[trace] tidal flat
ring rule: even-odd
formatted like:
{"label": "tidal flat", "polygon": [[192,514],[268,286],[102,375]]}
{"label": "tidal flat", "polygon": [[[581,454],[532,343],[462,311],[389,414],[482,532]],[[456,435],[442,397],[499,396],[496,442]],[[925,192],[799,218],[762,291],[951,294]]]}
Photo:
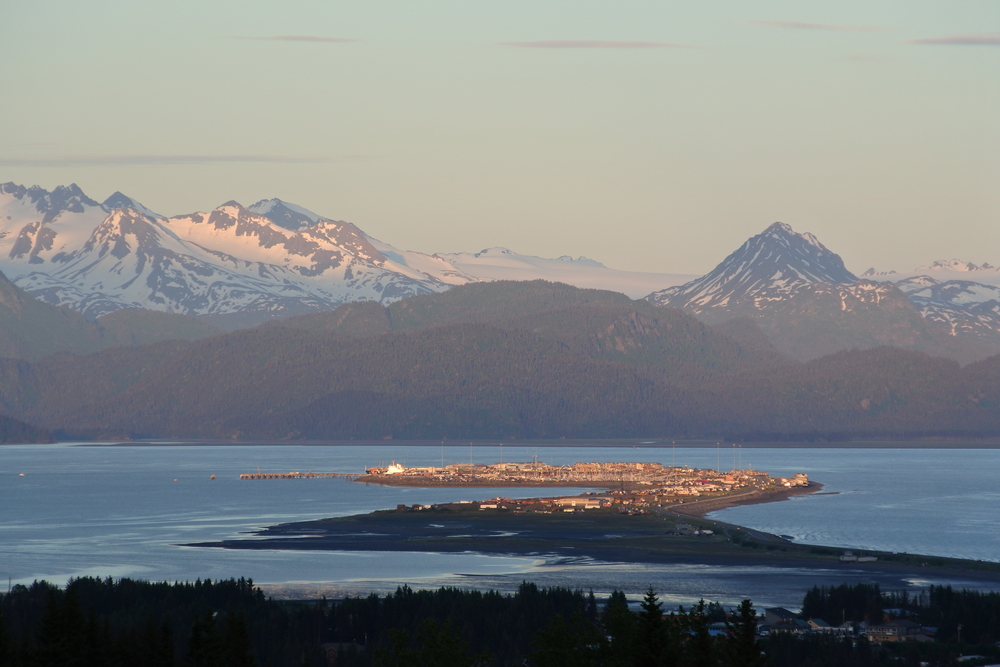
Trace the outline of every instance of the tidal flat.
{"label": "tidal flat", "polygon": [[701,565],[736,567],[765,567],[788,571],[815,570],[836,576],[837,572],[887,581],[909,581],[936,578],[973,579],[984,582],[1000,582],[1000,563],[878,551],[864,551],[864,555],[876,557],[873,562],[841,562],[844,549],[791,542],[781,537],[707,519],[676,514],[666,510],[628,516],[610,508],[569,513],[520,513],[493,509],[481,510],[469,505],[446,505],[418,511],[410,508],[276,525],[257,531],[252,537],[184,545],[194,547],[278,550],[463,553],[544,558],[584,558],[611,563]]}

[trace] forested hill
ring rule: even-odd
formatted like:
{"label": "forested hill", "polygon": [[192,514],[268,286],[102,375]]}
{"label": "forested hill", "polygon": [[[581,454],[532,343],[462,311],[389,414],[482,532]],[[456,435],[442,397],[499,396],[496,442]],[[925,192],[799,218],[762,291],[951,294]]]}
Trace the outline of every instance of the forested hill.
{"label": "forested hill", "polygon": [[136,309],[122,309],[92,321],[75,311],[47,303],[30,295],[15,285],[0,272],[0,356],[8,358],[38,359],[59,352],[83,354],[109,348],[172,339],[198,339],[222,332],[218,328],[206,322],[184,315]]}
{"label": "forested hill", "polygon": [[892,436],[919,433],[1000,434],[1000,360],[994,358],[963,368],[953,361],[888,348],[843,352],[805,363],[791,361],[776,353],[753,322],[739,321],[709,327],[680,311],[629,300],[623,295],[538,282],[472,284],[390,305],[350,304],[329,313],[310,315],[197,341],[171,341],[82,355],[57,355],[35,362],[0,360],[0,406],[9,415],[74,437],[379,438],[425,438],[800,437]]}

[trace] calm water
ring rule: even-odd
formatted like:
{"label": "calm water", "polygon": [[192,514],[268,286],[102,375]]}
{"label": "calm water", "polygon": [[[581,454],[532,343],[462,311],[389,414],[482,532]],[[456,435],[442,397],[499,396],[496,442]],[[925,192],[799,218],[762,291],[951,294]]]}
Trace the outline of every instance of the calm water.
{"label": "calm water", "polygon": [[[299,596],[391,590],[403,582],[415,586],[454,585],[511,590],[525,578],[544,585],[568,585],[605,593],[616,587],[638,594],[652,583],[668,600],[687,604],[701,597],[730,603],[750,595],[757,603],[796,606],[809,585],[867,579],[865,574],[838,569],[825,572],[702,566],[642,566],[574,560],[489,557],[475,554],[327,553],[276,551],[235,551],[179,547],[180,543],[226,539],[273,523],[358,513],[406,504],[538,495],[539,490],[390,488],[330,480],[239,481],[240,472],[305,470],[354,472],[392,459],[414,466],[466,461],[487,462],[537,459],[550,463],[625,460],[684,464],[701,468],[731,469],[740,459],[726,448],[502,447],[370,446],[179,446],[175,445],[93,446],[0,446],[0,576],[21,584],[44,578],[62,584],[70,575],[125,576],[169,581],[250,576],[276,594]],[[996,482],[1000,450],[800,449],[746,449],[742,450],[742,464],[783,476],[802,471],[825,484],[824,494],[718,512],[715,517],[818,544],[1000,560],[1000,493]],[[890,588],[925,583],[884,581]]]}

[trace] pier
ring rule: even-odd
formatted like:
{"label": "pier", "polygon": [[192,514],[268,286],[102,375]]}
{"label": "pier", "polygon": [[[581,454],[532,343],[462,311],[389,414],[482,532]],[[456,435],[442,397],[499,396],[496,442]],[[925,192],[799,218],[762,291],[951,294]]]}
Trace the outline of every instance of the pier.
{"label": "pier", "polygon": [[240,480],[247,480],[278,479],[305,479],[328,478],[343,478],[349,481],[353,481],[360,477],[360,474],[338,473],[293,472],[281,473],[266,473],[258,470],[256,473],[250,473],[240,474]]}

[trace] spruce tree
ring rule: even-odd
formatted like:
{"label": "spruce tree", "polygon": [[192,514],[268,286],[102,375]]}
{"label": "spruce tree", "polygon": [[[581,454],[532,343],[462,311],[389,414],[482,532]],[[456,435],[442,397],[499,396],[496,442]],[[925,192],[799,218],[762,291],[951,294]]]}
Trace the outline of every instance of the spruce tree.
{"label": "spruce tree", "polygon": [[723,664],[727,667],[765,667],[768,663],[760,642],[757,637],[757,616],[750,599],[745,599],[741,603],[733,616],[726,621],[728,634],[724,643],[723,656]]}
{"label": "spruce tree", "polygon": [[621,591],[616,590],[611,593],[602,614],[602,624],[610,642],[607,652],[607,663],[610,667],[627,666],[631,667],[633,663],[634,645],[636,629],[636,619],[634,614],[629,610],[626,595]]}
{"label": "spruce tree", "polygon": [[255,667],[256,663],[253,656],[250,638],[245,618],[242,613],[231,613],[226,617],[225,631],[222,639],[223,649],[223,667]]}
{"label": "spruce tree", "polygon": [[635,666],[640,667],[672,667],[677,664],[677,645],[672,640],[672,633],[664,618],[662,606],[654,589],[650,585],[642,602],[637,627],[635,653]]}
{"label": "spruce tree", "polygon": [[691,608],[684,618],[684,622],[689,635],[686,651],[685,667],[712,667],[717,664],[717,659],[714,640],[709,631],[709,617],[706,605],[704,600],[700,600],[698,604]]}

